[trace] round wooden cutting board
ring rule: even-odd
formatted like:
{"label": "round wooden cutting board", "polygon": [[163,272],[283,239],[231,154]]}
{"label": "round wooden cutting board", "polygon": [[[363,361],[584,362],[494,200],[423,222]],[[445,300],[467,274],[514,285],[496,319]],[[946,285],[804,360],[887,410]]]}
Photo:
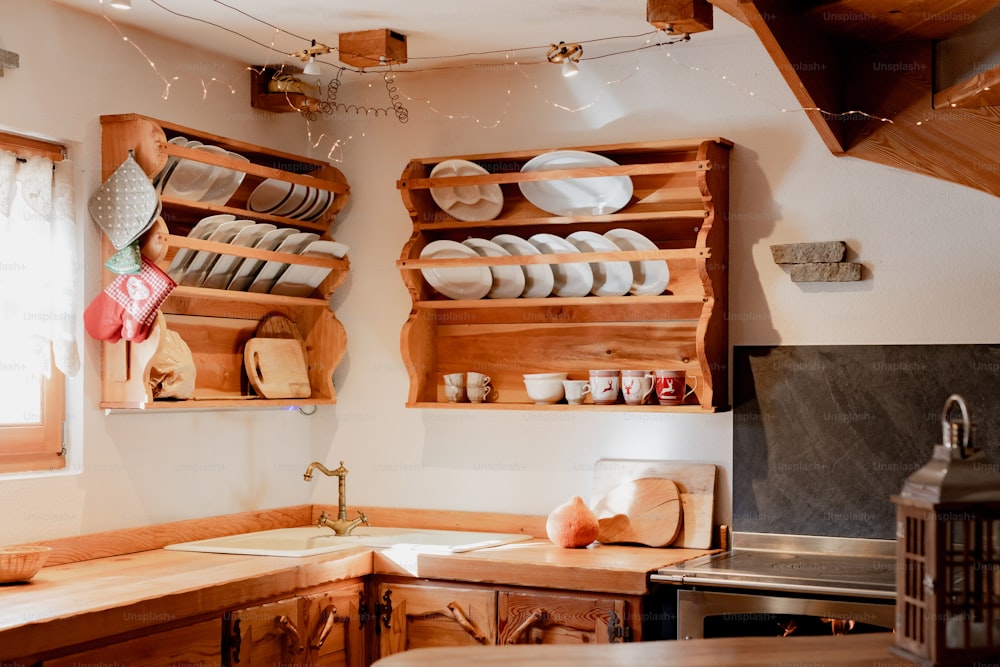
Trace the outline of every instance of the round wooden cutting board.
{"label": "round wooden cutting board", "polygon": [[615,487],[594,506],[593,510],[598,519],[599,528],[598,541],[604,543],[632,543],[655,547],[664,547],[674,542],[680,533],[682,518],[682,509],[680,493],[676,484],[670,479],[655,477],[630,480]]}

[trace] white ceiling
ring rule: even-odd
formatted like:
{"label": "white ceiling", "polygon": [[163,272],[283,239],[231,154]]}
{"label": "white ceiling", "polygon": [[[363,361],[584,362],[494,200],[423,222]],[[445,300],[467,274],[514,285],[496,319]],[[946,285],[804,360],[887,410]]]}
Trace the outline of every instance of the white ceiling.
{"label": "white ceiling", "polygon": [[[585,59],[643,46],[644,35],[656,29],[646,21],[646,0],[503,0],[496,2],[463,0],[132,0],[132,10],[111,9],[108,0],[55,0],[62,4],[107,17],[121,27],[135,26],[253,64],[302,63],[286,55],[308,47],[312,38],[335,49],[339,33],[388,28],[407,36],[408,64],[398,69],[417,69],[503,61],[515,56],[519,62],[542,62],[550,44],[561,41],[583,43]],[[717,38],[720,27],[732,29],[732,21],[720,26],[720,12],[716,11],[716,29],[711,33],[700,33],[691,39]],[[326,64],[340,65],[335,52],[321,58]],[[460,54],[495,52],[473,57]]]}

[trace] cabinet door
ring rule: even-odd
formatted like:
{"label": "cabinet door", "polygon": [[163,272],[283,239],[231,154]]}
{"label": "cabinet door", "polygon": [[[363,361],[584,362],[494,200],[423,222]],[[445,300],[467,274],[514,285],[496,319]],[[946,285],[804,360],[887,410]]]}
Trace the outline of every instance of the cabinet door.
{"label": "cabinet door", "polygon": [[639,638],[631,630],[633,618],[631,602],[622,599],[540,592],[520,592],[504,591],[499,594],[498,605],[498,644],[528,643],[533,644],[600,644],[627,641]]}
{"label": "cabinet door", "polygon": [[305,638],[302,631],[299,597],[231,612],[228,616],[229,623],[226,635],[225,650],[228,665],[239,665],[243,667],[252,667],[280,665],[299,665],[305,658]]}
{"label": "cabinet door", "polygon": [[360,602],[364,584],[358,583],[303,598],[303,626],[309,655],[308,664],[319,667],[364,667],[366,663],[364,632],[361,626]]}
{"label": "cabinet door", "polygon": [[222,663],[221,649],[222,619],[213,620],[97,648],[44,662],[44,667],[79,667],[83,665],[142,665],[146,667],[172,667],[177,666],[220,667]]}
{"label": "cabinet door", "polygon": [[496,641],[496,594],[495,590],[432,585],[379,583],[376,589],[377,614],[375,620],[381,657],[414,648],[445,646],[491,645]]}

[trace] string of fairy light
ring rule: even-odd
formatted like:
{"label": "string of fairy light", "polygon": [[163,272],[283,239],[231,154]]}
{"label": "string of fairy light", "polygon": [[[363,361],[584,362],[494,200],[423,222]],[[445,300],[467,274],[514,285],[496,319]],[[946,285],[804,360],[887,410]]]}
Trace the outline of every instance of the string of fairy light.
{"label": "string of fairy light", "polygon": [[[817,113],[831,118],[860,117],[893,124],[893,119],[859,109],[834,111],[814,106],[791,108],[772,103],[753,89],[739,83],[728,75],[701,66],[688,64],[674,56],[671,47],[687,42],[689,37],[655,30],[637,35],[620,35],[578,42],[583,45],[616,40],[639,40],[639,45],[582,59],[589,60],[629,55],[635,59],[632,67],[618,78],[601,81],[589,100],[573,106],[551,99],[549,84],[541,83],[529,73],[529,67],[549,63],[530,54],[550,48],[546,45],[433,56],[408,57],[405,69],[389,64],[363,69],[356,69],[317,58],[319,62],[336,70],[328,85],[327,109],[373,117],[394,116],[404,123],[410,114],[404,103],[419,104],[427,111],[447,119],[470,122],[479,129],[492,129],[502,124],[513,108],[513,91],[512,78],[515,74],[525,80],[543,104],[573,114],[597,106],[612,87],[625,83],[640,71],[639,53],[648,49],[657,49],[671,65],[693,72],[713,77],[749,97],[766,104],[783,113]],[[434,71],[471,69],[481,65],[454,64],[458,59],[502,56],[502,62],[490,66],[506,73],[504,101],[495,117],[488,121],[474,114],[446,111],[429,99],[413,96],[401,89],[397,78],[400,74]],[[289,55],[275,45],[283,35],[309,44],[309,39],[220,0],[211,1],[268,28],[272,37],[268,44],[215,21],[179,12],[166,6],[159,0],[147,0],[154,6],[177,17],[205,24],[257,45],[264,51],[265,63],[261,68],[272,67],[268,63],[274,58],[278,68]],[[358,76],[378,76],[389,97],[389,105],[382,107],[342,103],[336,98],[342,75],[348,72]],[[172,86],[182,77],[165,75],[139,44],[130,38],[105,10],[104,17],[122,40],[134,49],[163,83],[162,99],[168,99]],[[338,139],[311,127],[318,115],[300,112],[304,117],[310,144],[318,150],[324,142],[333,141],[327,155],[331,160],[342,161],[344,148],[354,135]],[[237,92],[237,80],[223,81],[216,77],[199,77],[202,99],[207,98],[210,88],[218,85],[233,95]],[[935,119],[929,112],[914,124],[923,125]],[[441,60],[447,64],[429,64]],[[378,85],[373,80],[368,88]]]}

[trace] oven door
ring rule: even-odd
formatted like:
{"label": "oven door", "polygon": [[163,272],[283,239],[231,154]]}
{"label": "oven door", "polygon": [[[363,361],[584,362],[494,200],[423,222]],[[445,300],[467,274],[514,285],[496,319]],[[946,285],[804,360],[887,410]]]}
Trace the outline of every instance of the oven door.
{"label": "oven door", "polygon": [[779,594],[726,592],[709,590],[682,589],[677,590],[677,638],[684,639],[715,637],[821,635],[892,631],[895,621],[895,600],[887,600],[788,596]]}

